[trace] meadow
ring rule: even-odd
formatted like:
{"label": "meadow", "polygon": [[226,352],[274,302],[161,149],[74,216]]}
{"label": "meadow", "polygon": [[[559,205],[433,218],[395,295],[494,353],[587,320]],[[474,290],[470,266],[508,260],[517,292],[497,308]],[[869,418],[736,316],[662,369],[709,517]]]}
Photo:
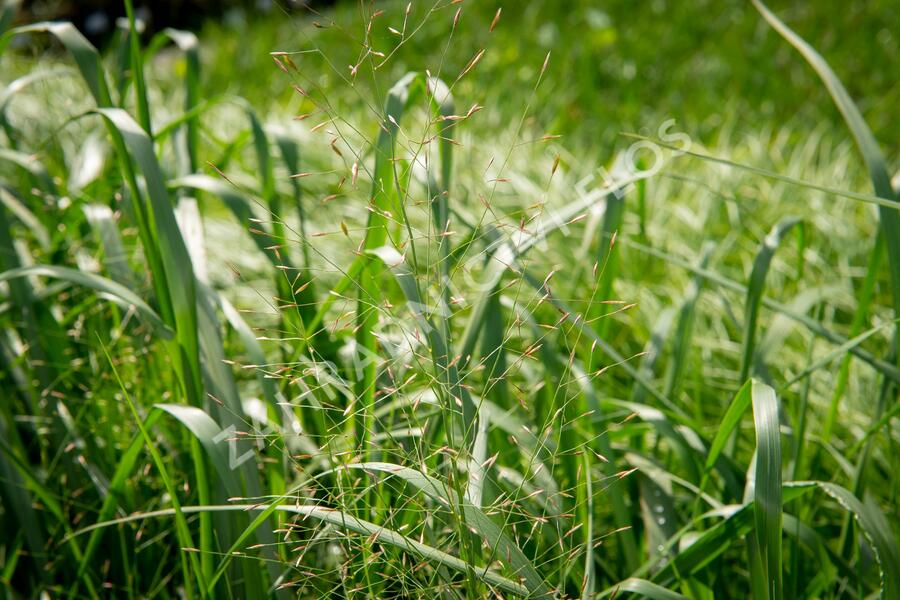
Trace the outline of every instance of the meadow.
{"label": "meadow", "polygon": [[899,14],[890,3],[628,2],[346,1],[327,8],[226,13],[197,31],[143,31],[131,0],[112,37],[92,44],[69,22],[20,23],[17,0],[1,1],[0,20],[0,585],[6,598],[423,598],[900,598],[897,322],[900,310]]}

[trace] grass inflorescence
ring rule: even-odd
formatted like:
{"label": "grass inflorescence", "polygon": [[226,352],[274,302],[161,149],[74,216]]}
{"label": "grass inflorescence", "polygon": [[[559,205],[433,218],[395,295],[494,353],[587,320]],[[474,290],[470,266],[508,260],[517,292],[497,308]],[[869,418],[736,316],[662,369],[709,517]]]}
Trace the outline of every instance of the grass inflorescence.
{"label": "grass inflorescence", "polygon": [[[0,63],[8,67],[0,95],[0,390],[0,581],[8,596],[131,597],[510,597],[787,598],[900,597],[896,507],[900,204],[888,155],[829,62],[761,2],[740,17],[795,67],[808,64],[840,116],[817,128],[803,120],[732,136],[738,117],[692,131],[665,117],[619,139],[618,152],[600,155],[609,138],[582,105],[604,79],[556,28],[584,15],[591,32],[583,46],[601,52],[616,41],[609,14],[579,4],[534,34],[553,51],[521,52],[503,30],[532,27],[550,7],[513,10],[451,2],[368,5],[294,18],[302,39],[252,58],[271,71],[272,102],[251,86],[222,89],[222,73],[248,71],[221,31],[194,33],[169,29],[145,40],[128,0],[125,18],[103,53],[66,22],[12,26],[13,1],[0,14]],[[622,109],[622,121],[640,119],[641,111]]]}

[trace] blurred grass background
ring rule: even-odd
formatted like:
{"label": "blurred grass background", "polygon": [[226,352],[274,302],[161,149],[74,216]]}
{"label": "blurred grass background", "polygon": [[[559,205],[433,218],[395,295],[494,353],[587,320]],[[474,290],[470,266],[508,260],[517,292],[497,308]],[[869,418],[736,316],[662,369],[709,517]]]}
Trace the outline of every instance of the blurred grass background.
{"label": "blurred grass background", "polygon": [[[434,72],[458,73],[479,49],[489,48],[479,67],[479,76],[462,82],[457,95],[491,108],[481,126],[503,128],[529,97],[546,54],[553,53],[545,84],[539,87],[532,103],[532,119],[544,130],[564,134],[574,150],[590,148],[607,153],[621,131],[634,131],[673,117],[682,129],[707,142],[727,124],[738,135],[758,132],[762,123],[773,129],[792,123],[799,130],[831,125],[842,127],[838,114],[816,76],[762,20],[749,3],[738,1],[646,2],[573,0],[565,2],[531,2],[508,6],[496,1],[466,2],[453,43],[447,43],[446,30],[458,4],[431,12],[431,8],[445,3],[415,2],[409,21],[425,23],[377,77],[382,88],[408,70],[427,66]],[[900,91],[896,70],[900,57],[900,14],[889,0],[849,4],[830,0],[813,3],[774,2],[772,6],[806,38],[816,40],[819,50],[844,80],[881,144],[896,149],[900,133],[896,112]],[[363,36],[360,6],[345,1],[322,16],[304,16],[304,10],[273,11],[260,18],[252,16],[231,25],[209,22],[203,34],[212,90],[231,90],[258,102],[285,102],[291,95],[275,72],[260,67],[260,58],[273,48],[289,51],[318,48],[341,70],[356,61]],[[372,31],[373,47],[389,48],[396,42],[386,26],[398,27],[406,1],[373,4],[390,16]],[[337,75],[313,59],[304,69],[325,87],[332,87]],[[504,10],[493,33],[488,29],[499,7]]]}
{"label": "blurred grass background", "polygon": [[[256,107],[282,108],[290,103],[292,91],[267,57],[271,51],[320,51],[330,64],[311,56],[303,65],[305,74],[332,93],[350,95],[337,84],[357,58],[365,35],[363,15],[382,9],[386,16],[370,34],[373,47],[392,48],[397,40],[387,27],[401,25],[406,5],[411,4],[410,24],[421,25],[374,77],[382,90],[408,70],[428,66],[432,71],[459,72],[476,51],[490,47],[479,68],[480,76],[461,83],[460,96],[492,108],[482,125],[501,129],[521,108],[521,100],[529,97],[546,54],[552,53],[551,66],[532,103],[531,119],[543,129],[564,134],[573,150],[592,147],[607,153],[621,131],[638,131],[649,124],[673,117],[682,128],[705,142],[725,129],[738,135],[758,132],[762,123],[774,128],[793,123],[798,130],[834,125],[841,127],[839,116],[816,77],[758,17],[750,4],[739,0],[675,2],[658,0],[644,2],[569,0],[565,2],[541,1],[510,5],[494,0],[461,3],[388,1],[372,3],[324,2],[170,0],[135,6],[156,31],[168,26],[193,26],[203,40],[203,87],[208,95],[227,92],[246,98]],[[900,131],[896,111],[900,96],[896,67],[900,58],[900,13],[890,0],[854,3],[826,0],[813,3],[773,2],[772,6],[803,36],[817,41],[817,48],[839,74],[885,149],[897,148]],[[65,18],[85,21],[95,14],[105,14],[110,32],[124,9],[114,0],[88,2],[28,1],[22,20]],[[449,23],[458,7],[465,6],[452,44],[445,38]],[[495,31],[488,30],[497,10],[504,9]],[[497,99],[494,90],[503,90],[508,96]]]}

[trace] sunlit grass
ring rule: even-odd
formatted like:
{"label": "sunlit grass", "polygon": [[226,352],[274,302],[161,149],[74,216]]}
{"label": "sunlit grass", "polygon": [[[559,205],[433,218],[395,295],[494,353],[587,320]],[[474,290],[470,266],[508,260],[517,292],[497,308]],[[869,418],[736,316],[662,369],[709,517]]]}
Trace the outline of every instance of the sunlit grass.
{"label": "sunlit grass", "polygon": [[[0,415],[0,576],[12,595],[240,597],[291,596],[608,597],[629,592],[655,598],[898,597],[900,580],[896,527],[897,304],[900,292],[896,194],[890,183],[890,163],[830,67],[763,6],[758,10],[815,68],[846,120],[811,128],[804,117],[729,137],[741,115],[725,115],[714,137],[666,121],[641,122],[613,156],[584,151],[593,119],[566,141],[578,118],[547,118],[547,91],[561,90],[557,110],[583,97],[593,82],[567,89],[566,42],[503,75],[507,11],[389,4],[385,12],[327,13],[291,26],[324,29],[291,46],[267,47],[277,99],[256,105],[204,80],[208,72],[223,73],[216,51],[186,32],[167,31],[148,41],[119,32],[104,57],[69,25],[40,25],[9,31],[4,42],[49,33],[67,56],[28,61],[7,47],[2,58],[23,77],[0,91],[4,144],[0,150],[0,303],[3,411]],[[422,39],[441,42],[409,65]],[[356,40],[353,59],[333,38]]]}

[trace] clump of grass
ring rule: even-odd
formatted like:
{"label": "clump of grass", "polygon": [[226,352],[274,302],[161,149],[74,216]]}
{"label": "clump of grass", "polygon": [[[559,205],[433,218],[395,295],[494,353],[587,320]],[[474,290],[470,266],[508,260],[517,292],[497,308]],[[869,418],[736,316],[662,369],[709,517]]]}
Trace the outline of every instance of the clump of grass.
{"label": "clump of grass", "polygon": [[[456,91],[476,76],[486,48],[447,42],[436,64],[424,63],[382,93],[378,77],[419,27],[444,17],[451,42],[467,12],[450,5],[363,13],[362,59],[329,74],[352,84],[342,97],[309,74],[329,61],[326,50],[272,51],[283,82],[295,90],[296,128],[277,128],[240,97],[203,97],[199,40],[190,33],[169,30],[142,46],[128,1],[129,20],[106,59],[69,24],[37,24],[7,31],[0,44],[25,34],[50,33],[70,55],[93,105],[75,113],[47,109],[54,138],[16,117],[17,103],[41,104],[28,87],[54,84],[42,64],[5,88],[0,106],[5,145],[0,153],[0,304],[3,408],[0,418],[1,577],[13,595],[244,597],[288,596],[611,597],[628,592],[653,598],[884,596],[900,594],[893,477],[898,369],[895,338],[898,300],[897,198],[875,140],[838,79],[821,57],[760,3],[759,13],[814,66],[845,117],[867,164],[875,192],[844,189],[809,166],[820,149],[795,148],[788,164],[760,165],[780,139],[764,140],[741,162],[739,145],[677,158],[653,180],[640,172],[583,190],[576,183],[596,164],[573,155],[529,119],[533,97],[515,108],[472,105]],[[181,98],[166,98],[153,78],[154,58],[166,50],[179,53]],[[478,132],[478,118],[493,111],[516,117],[497,142]],[[472,13],[489,34],[504,26],[505,12]],[[556,83],[549,54],[535,69],[535,87]],[[867,220],[874,205],[880,218],[877,242]],[[841,147],[829,165],[848,164],[853,155]],[[860,292],[852,285],[860,264],[868,265]],[[371,99],[361,82],[372,74]]]}

